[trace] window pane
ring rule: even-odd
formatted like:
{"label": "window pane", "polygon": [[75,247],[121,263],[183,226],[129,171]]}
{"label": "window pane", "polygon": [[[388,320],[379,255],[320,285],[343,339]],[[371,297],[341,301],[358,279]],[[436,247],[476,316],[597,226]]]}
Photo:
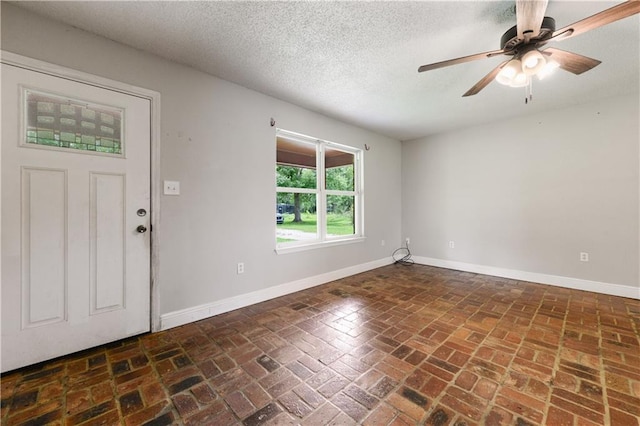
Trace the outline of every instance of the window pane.
{"label": "window pane", "polygon": [[276,221],[277,225],[276,234],[277,242],[282,243],[286,242],[316,240],[317,238],[317,225],[316,194],[286,193],[278,193],[276,201]]}
{"label": "window pane", "polygon": [[297,188],[310,188],[315,189],[317,180],[316,174],[316,170],[302,167],[288,166],[276,165],[276,187]]}
{"label": "window pane", "polygon": [[276,234],[278,245],[277,251],[288,252],[290,247],[294,251],[307,246],[327,243],[331,245],[346,240],[355,240],[364,230],[358,221],[362,218],[361,165],[360,158],[362,151],[348,146],[277,128],[276,133],[277,154],[275,167],[277,184],[276,193]]}
{"label": "window pane", "polygon": [[325,176],[325,188],[331,190],[335,190],[354,191],[354,154],[329,148],[325,149],[325,165],[326,169]]}
{"label": "window pane", "polygon": [[317,188],[316,159],[316,144],[302,142],[281,136],[277,136],[277,143],[276,175],[278,187],[297,188]]}
{"label": "window pane", "polygon": [[327,195],[327,237],[335,236],[355,234],[355,221],[354,196],[347,196]]}
{"label": "window pane", "polygon": [[26,117],[26,143],[78,150],[94,153],[122,154],[122,110],[100,105],[91,104],[81,101],[25,89],[24,93]]}

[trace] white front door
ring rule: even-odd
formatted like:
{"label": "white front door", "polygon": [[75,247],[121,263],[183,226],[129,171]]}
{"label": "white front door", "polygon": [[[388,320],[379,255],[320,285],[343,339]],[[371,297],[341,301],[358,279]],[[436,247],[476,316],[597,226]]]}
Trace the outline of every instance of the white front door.
{"label": "white front door", "polygon": [[150,100],[6,64],[2,64],[2,192],[1,371],[6,371],[148,331],[150,327],[150,231],[150,162]]}

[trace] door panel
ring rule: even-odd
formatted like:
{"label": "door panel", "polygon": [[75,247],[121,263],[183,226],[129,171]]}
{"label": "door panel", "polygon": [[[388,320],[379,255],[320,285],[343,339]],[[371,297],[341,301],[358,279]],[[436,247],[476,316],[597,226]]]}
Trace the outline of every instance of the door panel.
{"label": "door panel", "polygon": [[43,326],[50,323],[64,321],[66,317],[66,293],[67,288],[66,269],[66,249],[67,244],[66,233],[67,224],[66,220],[67,214],[66,174],[64,170],[55,170],[23,168],[22,173],[22,255],[22,328]]}
{"label": "door panel", "polygon": [[125,175],[91,173],[90,214],[90,230],[91,236],[90,259],[91,295],[91,315],[110,310],[123,309],[125,305],[125,269],[126,259],[122,256],[113,253],[124,253],[126,237],[125,232],[126,227],[125,214]]}
{"label": "door panel", "polygon": [[150,215],[139,217],[135,212],[141,208],[150,211],[150,101],[145,99],[9,65],[2,64],[2,361],[1,370],[5,371],[148,331],[150,326],[150,234],[136,232],[139,225],[150,228]]}

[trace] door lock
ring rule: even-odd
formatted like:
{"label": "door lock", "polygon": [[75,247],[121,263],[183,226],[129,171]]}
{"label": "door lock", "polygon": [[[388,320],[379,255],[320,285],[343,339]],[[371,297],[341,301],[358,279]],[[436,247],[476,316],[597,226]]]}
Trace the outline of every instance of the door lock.
{"label": "door lock", "polygon": [[147,230],[147,228],[143,225],[139,225],[136,229],[138,233],[145,233]]}

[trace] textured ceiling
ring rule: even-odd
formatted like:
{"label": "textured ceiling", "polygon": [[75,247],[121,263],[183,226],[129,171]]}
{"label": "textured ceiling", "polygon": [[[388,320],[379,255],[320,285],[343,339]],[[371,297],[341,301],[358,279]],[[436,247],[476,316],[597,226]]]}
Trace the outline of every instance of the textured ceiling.
{"label": "textured ceiling", "polygon": [[[507,88],[494,82],[476,96],[465,98],[460,96],[505,58],[497,57],[423,73],[416,72],[420,65],[486,51],[498,49],[501,35],[516,22],[514,1],[327,2],[200,1],[130,2],[16,2],[18,6],[133,47],[182,63],[224,79],[323,114],[402,140],[407,140],[460,127],[504,120],[515,116],[564,107],[600,98],[627,93],[638,93],[640,78],[640,19],[637,15],[553,45],[558,48],[602,60],[602,64],[582,75],[576,76],[560,70],[544,81],[534,81],[534,102],[524,105],[524,89]],[[559,29],[620,2],[566,1],[550,0],[546,15],[554,17]]]}

